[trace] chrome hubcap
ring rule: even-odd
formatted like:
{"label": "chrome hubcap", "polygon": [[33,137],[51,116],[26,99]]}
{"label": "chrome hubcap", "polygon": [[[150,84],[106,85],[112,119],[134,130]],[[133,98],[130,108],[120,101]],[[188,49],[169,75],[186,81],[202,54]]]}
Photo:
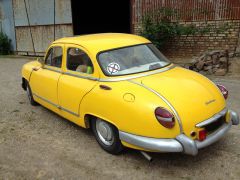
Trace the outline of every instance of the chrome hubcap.
{"label": "chrome hubcap", "polygon": [[103,143],[108,146],[112,145],[114,140],[113,135],[112,129],[111,128],[108,123],[105,122],[99,119],[97,119],[96,124],[96,130],[99,137],[102,142]]}

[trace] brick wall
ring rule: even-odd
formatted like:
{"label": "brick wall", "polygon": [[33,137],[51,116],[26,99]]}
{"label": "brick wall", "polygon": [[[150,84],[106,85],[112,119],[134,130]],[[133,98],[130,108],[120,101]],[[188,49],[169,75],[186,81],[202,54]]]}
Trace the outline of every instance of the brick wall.
{"label": "brick wall", "polygon": [[173,22],[180,20],[181,24],[194,24],[200,28],[208,25],[215,26],[220,26],[225,23],[228,23],[228,28],[226,31],[219,33],[214,32],[206,33],[202,35],[195,35],[183,36],[176,38],[168,43],[165,48],[164,52],[167,56],[172,57],[191,57],[199,54],[206,51],[210,50],[214,50],[227,49],[232,52],[240,51],[240,40],[239,36],[240,30],[240,0],[203,0],[199,1],[195,0],[177,0],[179,1],[171,0],[132,0],[132,24],[134,33],[138,34],[141,28],[141,19],[144,14],[150,13],[163,7],[174,9],[178,13],[174,15],[169,17]]}
{"label": "brick wall", "polygon": [[240,24],[240,20],[225,20],[221,21],[217,21],[199,22],[183,22],[180,24],[195,24],[198,28],[203,28],[209,25],[217,27],[222,27],[223,24],[229,24],[226,28],[227,30],[219,32],[214,31],[210,32],[200,35],[184,35],[176,38],[172,40],[168,43],[163,51],[168,57],[188,57],[197,56],[203,52],[207,51],[227,49],[231,53],[237,52],[236,51],[236,49],[238,45],[239,37]]}

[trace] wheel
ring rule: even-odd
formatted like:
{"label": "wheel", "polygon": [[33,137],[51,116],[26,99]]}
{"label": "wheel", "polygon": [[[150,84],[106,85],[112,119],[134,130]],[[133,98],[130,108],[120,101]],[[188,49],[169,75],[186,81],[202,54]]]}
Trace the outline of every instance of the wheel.
{"label": "wheel", "polygon": [[106,151],[112,154],[118,154],[123,150],[123,146],[119,138],[119,135],[118,130],[116,127],[109,123],[105,121],[100,119],[101,118],[95,118],[97,119],[92,119],[91,123],[91,127],[93,131],[95,137],[100,146]]}
{"label": "wheel", "polygon": [[28,82],[26,82],[26,89],[28,97],[29,100],[31,105],[35,106],[39,104],[35,101],[34,101],[31,89]]}

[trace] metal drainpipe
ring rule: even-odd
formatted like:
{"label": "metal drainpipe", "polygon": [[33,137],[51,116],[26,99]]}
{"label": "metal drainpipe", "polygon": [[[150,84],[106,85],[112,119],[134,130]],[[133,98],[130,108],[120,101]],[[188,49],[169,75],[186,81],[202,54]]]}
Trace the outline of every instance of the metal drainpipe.
{"label": "metal drainpipe", "polygon": [[55,0],[54,1],[54,42],[55,40],[55,17],[56,19],[55,14],[55,9],[56,3],[55,5]]}

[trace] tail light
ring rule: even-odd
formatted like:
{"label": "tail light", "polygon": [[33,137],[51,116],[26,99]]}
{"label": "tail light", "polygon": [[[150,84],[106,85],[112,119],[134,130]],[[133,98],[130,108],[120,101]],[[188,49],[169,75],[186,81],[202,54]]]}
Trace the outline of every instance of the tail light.
{"label": "tail light", "polygon": [[159,107],[155,109],[155,115],[160,124],[167,128],[173,128],[175,124],[175,120],[173,114],[166,109],[161,107]]}
{"label": "tail light", "polygon": [[205,140],[207,135],[207,131],[204,129],[199,131],[199,136],[198,137],[199,141],[201,141]]}
{"label": "tail light", "polygon": [[223,85],[217,84],[218,89],[219,88],[223,95],[226,100],[228,96],[228,91]]}

